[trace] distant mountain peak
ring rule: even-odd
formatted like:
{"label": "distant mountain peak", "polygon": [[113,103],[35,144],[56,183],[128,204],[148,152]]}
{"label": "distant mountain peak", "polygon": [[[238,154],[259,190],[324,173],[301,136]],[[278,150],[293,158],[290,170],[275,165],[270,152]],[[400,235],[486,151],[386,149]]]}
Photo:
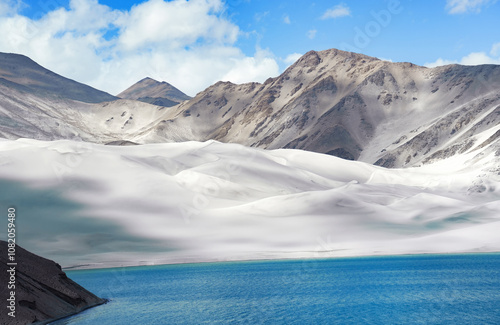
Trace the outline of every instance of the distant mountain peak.
{"label": "distant mountain peak", "polygon": [[177,105],[181,102],[191,99],[191,97],[187,95],[172,85],[164,81],[158,81],[150,77],[145,77],[118,95],[118,97],[126,99],[132,99],[141,101],[160,106],[168,107]]}
{"label": "distant mountain peak", "polygon": [[334,49],[330,49],[319,51],[312,50],[303,55],[296,63],[311,63],[318,64],[324,60],[329,59],[356,59],[370,61],[381,61],[380,59],[363,54],[359,53],[345,51],[332,48]]}
{"label": "distant mountain peak", "polygon": [[137,82],[137,84],[142,83],[163,83],[161,82],[160,82],[150,77],[146,77]]}

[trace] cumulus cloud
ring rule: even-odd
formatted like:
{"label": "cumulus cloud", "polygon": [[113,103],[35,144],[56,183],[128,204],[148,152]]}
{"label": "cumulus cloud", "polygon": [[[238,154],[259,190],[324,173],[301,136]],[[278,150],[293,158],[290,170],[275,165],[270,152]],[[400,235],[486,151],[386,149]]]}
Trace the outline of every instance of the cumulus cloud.
{"label": "cumulus cloud", "polygon": [[198,39],[203,39],[205,43],[226,44],[233,44],[237,39],[239,30],[237,26],[222,18],[212,13],[220,12],[222,5],[219,1],[178,1],[166,2],[162,0],[151,0],[140,5],[133,7],[129,14],[121,22],[120,44],[127,50],[134,50],[151,44],[160,43],[171,48],[178,48],[195,43]]}
{"label": "cumulus cloud", "polygon": [[272,58],[272,54],[266,50],[258,49],[253,57],[248,57],[241,59],[233,59],[233,67],[220,79],[223,81],[230,81],[236,83],[242,83],[254,81],[262,78],[262,71],[272,71],[273,75],[277,75],[279,71],[279,67],[276,61]]}
{"label": "cumulus cloud", "polygon": [[108,7],[100,5],[94,0],[71,0],[69,10],[62,8],[52,11],[37,20],[33,20],[17,14],[13,16],[0,18],[0,33],[6,37],[0,38],[0,51],[21,53],[27,55],[44,66],[51,68],[57,72],[82,81],[90,81],[92,77],[100,72],[100,66],[103,62],[100,56],[105,56],[110,44],[103,38],[106,28],[112,28],[113,22],[122,14],[117,11],[113,11]]}
{"label": "cumulus cloud", "polygon": [[430,68],[452,64],[458,64],[458,61],[447,60],[440,58],[439,57],[436,61],[432,62],[428,62],[423,65],[429,68]]}
{"label": "cumulus cloud", "polygon": [[291,24],[291,21],[289,16],[287,15],[286,14],[283,18],[283,22],[286,24]]}
{"label": "cumulus cloud", "polygon": [[477,53],[472,53],[468,55],[461,59],[460,64],[467,65],[492,64],[500,64],[500,57],[496,57],[496,58],[490,56],[483,52],[475,52]]}
{"label": "cumulus cloud", "polygon": [[167,81],[189,94],[193,95],[215,82],[223,79],[234,82],[251,81],[262,81],[279,73],[278,65],[270,52],[258,49],[253,57],[245,55],[235,44],[241,32],[238,27],[224,17],[224,3],[220,0],[176,0],[170,1],[150,0],[137,5],[128,11],[121,11],[99,4],[97,0],[71,0],[68,9],[62,8],[55,9],[35,20],[19,15],[14,6],[15,0],[0,0],[0,7],[8,4],[10,11],[0,11],[0,33],[5,36],[0,39],[0,51],[25,54],[50,70],[100,89],[116,94],[146,76]]}
{"label": "cumulus cloud", "polygon": [[321,16],[321,19],[325,20],[326,19],[338,18],[346,16],[350,16],[351,14],[350,8],[348,7],[344,4],[340,4],[328,10]]}
{"label": "cumulus cloud", "polygon": [[500,43],[495,43],[492,47],[489,54],[482,52],[474,52],[467,55],[463,57],[459,60],[447,60],[440,58],[434,62],[423,64],[427,67],[433,67],[451,64],[473,65],[490,64],[495,64],[500,65]]}
{"label": "cumulus cloud", "polygon": [[479,13],[481,10],[481,8],[489,4],[496,2],[496,0],[447,0],[446,6],[446,10],[451,14],[461,14],[471,12]]}

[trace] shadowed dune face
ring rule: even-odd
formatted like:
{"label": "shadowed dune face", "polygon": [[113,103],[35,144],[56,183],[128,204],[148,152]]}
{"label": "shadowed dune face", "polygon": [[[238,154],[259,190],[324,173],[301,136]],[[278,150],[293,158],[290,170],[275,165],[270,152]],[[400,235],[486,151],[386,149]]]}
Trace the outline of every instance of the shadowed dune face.
{"label": "shadowed dune face", "polygon": [[99,184],[88,180],[78,179],[67,180],[56,186],[34,186],[24,182],[2,179],[0,183],[0,206],[14,206],[17,211],[16,227],[18,231],[16,239],[22,246],[45,257],[56,260],[65,265],[70,265],[91,263],[94,261],[88,256],[133,252],[137,254],[155,252],[167,252],[172,249],[167,243],[149,238],[135,236],[126,231],[122,225],[111,220],[93,218],[86,210],[87,206],[66,196],[70,193],[103,191]]}

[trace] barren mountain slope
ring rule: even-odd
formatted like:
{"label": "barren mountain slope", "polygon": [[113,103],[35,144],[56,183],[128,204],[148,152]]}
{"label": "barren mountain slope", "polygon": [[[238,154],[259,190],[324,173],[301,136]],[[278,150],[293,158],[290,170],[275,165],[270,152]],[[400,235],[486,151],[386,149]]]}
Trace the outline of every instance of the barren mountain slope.
{"label": "barren mountain slope", "polygon": [[[157,141],[162,138],[173,140],[191,139],[198,140],[214,139],[224,142],[234,142],[264,148],[299,148],[392,167],[416,165],[450,155],[456,151],[475,150],[479,139],[478,134],[482,132],[496,134],[500,107],[500,66],[488,65],[471,67],[454,65],[430,69],[407,63],[393,63],[362,55],[333,49],[320,52],[310,51],[278,77],[268,79],[264,84],[252,83],[237,85],[227,82],[219,82],[200,93],[193,99],[180,105],[175,119],[165,119],[153,129],[151,134],[139,141]],[[495,138],[489,138],[489,142],[497,142]]]}
{"label": "barren mountain slope", "polygon": [[[58,90],[85,88],[71,86],[74,82],[46,71],[50,78],[63,78],[70,85],[52,89],[40,67],[26,57],[7,55],[9,59],[16,58],[10,66],[10,82],[5,79],[0,85],[0,136],[13,139],[23,137],[47,140],[60,139],[79,139],[101,143],[128,141],[142,143],[216,139],[222,142],[231,142],[268,149],[293,148],[329,154],[388,167],[418,166],[458,154],[472,152],[478,155],[493,153],[500,155],[500,66],[493,65],[471,66],[452,65],[430,69],[407,63],[393,63],[362,55],[333,49],[319,52],[308,52],[278,77],[268,79],[264,84],[252,83],[237,85],[227,82],[219,82],[201,92],[194,98],[172,107],[156,106],[134,100],[123,99],[91,104],[59,95]],[[169,85],[146,78],[120,95],[147,101],[163,98],[173,91],[172,100],[181,100],[183,94]],[[31,71],[28,79],[24,71]],[[4,68],[0,72],[7,75]]]}
{"label": "barren mountain slope", "polygon": [[116,97],[104,92],[61,76],[51,71],[44,68],[29,58],[23,55],[6,53],[0,53],[0,84],[12,88],[28,93],[46,96],[48,95],[57,98],[63,98],[81,101],[81,102],[96,103],[115,100]]}
{"label": "barren mountain slope", "polygon": [[70,99],[57,97],[50,93],[46,94],[30,91],[24,91],[0,84],[0,137],[9,139],[26,138],[45,140],[70,139],[101,143],[113,142],[132,139],[148,130],[168,115],[167,108],[148,104],[139,101],[122,99],[99,103],[86,103]]}
{"label": "barren mountain slope", "polygon": [[29,91],[21,91],[4,85],[0,85],[0,137],[9,139],[26,138],[50,140],[65,138],[68,139],[79,139],[89,141],[94,141],[95,139],[88,128],[80,128],[76,124],[81,122],[81,115],[88,104],[67,99],[33,93]]}

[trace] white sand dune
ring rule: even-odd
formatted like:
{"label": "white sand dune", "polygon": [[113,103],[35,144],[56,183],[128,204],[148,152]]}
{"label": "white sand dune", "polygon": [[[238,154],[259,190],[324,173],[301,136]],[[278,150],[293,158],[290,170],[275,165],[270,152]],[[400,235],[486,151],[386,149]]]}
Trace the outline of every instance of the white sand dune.
{"label": "white sand dune", "polygon": [[0,141],[0,202],[2,206],[17,206],[17,241],[26,249],[58,261],[64,266],[79,265],[100,266],[264,258],[324,257],[383,254],[500,251],[500,185],[494,153],[479,156],[459,155],[424,167],[401,169],[386,169],[361,162],[349,161],[326,155],[296,150],[265,150],[211,141],[157,144],[124,147],[99,145],[65,140],[48,142],[22,139]]}

